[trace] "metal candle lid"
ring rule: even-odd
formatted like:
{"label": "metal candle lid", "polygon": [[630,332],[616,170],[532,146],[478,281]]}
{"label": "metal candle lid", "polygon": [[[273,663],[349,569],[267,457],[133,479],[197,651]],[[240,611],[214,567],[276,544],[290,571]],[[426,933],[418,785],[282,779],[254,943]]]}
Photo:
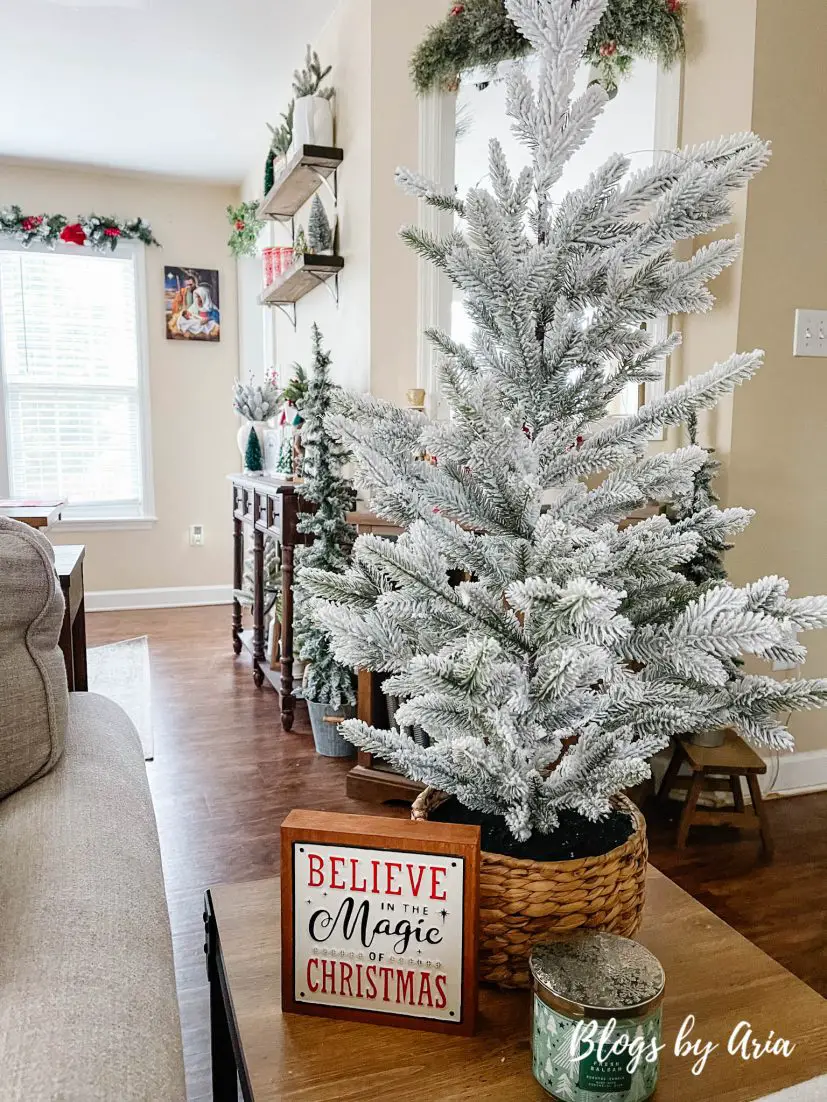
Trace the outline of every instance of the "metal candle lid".
{"label": "metal candle lid", "polygon": [[537,945],[530,955],[530,965],[536,992],[545,1002],[571,1016],[602,1019],[640,1017],[654,1010],[661,1000],[665,984],[664,971],[658,960],[638,942],[607,933],[587,933],[559,942]]}

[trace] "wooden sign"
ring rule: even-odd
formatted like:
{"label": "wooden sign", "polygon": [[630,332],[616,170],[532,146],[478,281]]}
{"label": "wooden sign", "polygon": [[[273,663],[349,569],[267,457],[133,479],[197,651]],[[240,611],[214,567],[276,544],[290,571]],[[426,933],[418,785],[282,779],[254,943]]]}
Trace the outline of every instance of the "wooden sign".
{"label": "wooden sign", "polygon": [[282,824],[282,1010],[462,1035],[474,1033],[477,1004],[477,963],[480,830],[476,827],[294,810]]}

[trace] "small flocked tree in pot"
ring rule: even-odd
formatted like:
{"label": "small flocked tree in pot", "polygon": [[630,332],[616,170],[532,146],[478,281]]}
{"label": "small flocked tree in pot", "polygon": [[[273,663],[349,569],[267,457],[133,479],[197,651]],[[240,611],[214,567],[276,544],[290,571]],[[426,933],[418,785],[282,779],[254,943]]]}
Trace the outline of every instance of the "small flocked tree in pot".
{"label": "small flocked tree in pot", "polygon": [[302,582],[306,571],[310,568],[341,576],[349,566],[355,531],[346,519],[354,498],[353,487],[341,474],[348,457],[341,444],[331,437],[327,425],[335,388],[330,376],[331,356],[322,347],[322,334],[315,324],[312,331],[313,349],[313,369],[302,404],[303,424],[301,434],[304,451],[304,482],[296,487],[302,497],[315,506],[315,512],[303,516],[298,525],[300,532],[313,536],[313,542],[301,552],[297,574],[296,647],[299,658],[307,663],[303,684],[317,751],[325,756],[351,756],[354,747],[341,736],[339,728],[342,720],[354,715],[355,681],[353,669],[335,659],[329,636],[313,619],[310,599],[303,589]]}
{"label": "small flocked tree in pot", "polygon": [[738,241],[716,240],[677,260],[673,246],[720,228],[731,219],[730,191],[746,186],[768,159],[768,146],[750,133],[659,156],[652,167],[630,174],[628,158],[616,154],[581,187],[554,204],[549,197],[571,155],[586,141],[608,97],[597,84],[573,100],[576,69],[607,0],[508,0],[509,14],[540,57],[537,87],[519,70],[511,75],[507,103],[514,130],[530,151],[533,163],[514,179],[495,140],[490,147],[490,185],[458,198],[405,171],[400,182],[413,194],[457,214],[457,229],[442,240],[411,229],[406,239],[460,287],[476,329],[469,347],[434,332],[451,420],[439,423],[368,396],[343,397],[332,424],[357,463],[357,480],[379,514],[408,528],[397,543],[363,535],[346,573],[307,570],[302,578],[339,662],[391,675],[385,689],[401,698],[399,726],[421,726],[431,739],[427,746],[354,720],[345,725],[347,738],[428,787],[416,810],[440,815],[482,824],[483,855],[481,977],[508,985],[528,984],[526,953],[532,942],[576,924],[632,935],[641,921],[646,857],[644,823],[621,793],[649,775],[649,759],[676,734],[729,725],[757,744],[788,749],[793,740],[777,714],[827,703],[827,681],[731,675],[732,661],[742,654],[801,662],[798,632],[827,625],[827,597],[789,599],[787,582],[772,576],[740,588],[721,583],[702,591],[680,572],[705,540],[742,531],[752,515],[743,509],[708,507],[673,525],[665,515],[620,528],[631,510],[688,494],[708,455],[696,445],[648,456],[652,429],[684,423],[692,412],[713,405],[759,369],[761,352],[738,354],[629,415],[606,423],[606,408],[625,386],[650,380],[680,341],[677,333],[659,342],[641,326],[662,315],[706,311],[714,302],[706,284],[737,257]]}

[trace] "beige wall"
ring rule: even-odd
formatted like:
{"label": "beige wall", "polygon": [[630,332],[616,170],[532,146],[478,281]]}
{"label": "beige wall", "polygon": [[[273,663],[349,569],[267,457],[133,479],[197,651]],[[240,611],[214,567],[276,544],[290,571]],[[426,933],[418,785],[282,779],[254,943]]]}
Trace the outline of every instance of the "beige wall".
{"label": "beige wall", "polygon": [[[317,321],[333,356],[333,376],[338,383],[404,404],[406,390],[416,385],[418,274],[416,257],[398,240],[400,226],[417,218],[416,203],[397,189],[393,175],[400,164],[416,168],[419,160],[419,105],[408,73],[409,58],[428,26],[445,15],[445,0],[421,0],[416,4],[389,3],[385,0],[342,0],[315,43],[323,62],[333,66],[331,81],[335,87],[336,142],[344,149],[344,161],[339,173],[340,250],[347,264],[340,280],[340,303],[337,307],[325,290],[318,290],[298,304],[297,332],[281,314],[275,313],[275,358],[283,369],[296,359],[309,363],[311,325]],[[245,195],[261,194],[261,171],[256,164],[245,183]],[[257,323],[247,294],[242,305],[245,331],[254,331]],[[274,228],[274,243],[288,243],[285,228]],[[307,225],[309,205],[297,215],[300,222]],[[245,370],[260,371],[263,365],[246,362]],[[285,77],[281,96],[287,100],[290,84]],[[329,198],[323,190],[322,197],[330,210]],[[270,115],[278,115],[277,103]]]}
{"label": "beige wall", "polygon": [[[734,582],[739,584],[770,573],[789,577],[793,596],[827,592],[825,481],[827,446],[822,410],[827,402],[827,366],[824,361],[792,358],[794,315],[796,307],[827,308],[827,265],[824,258],[827,231],[827,149],[821,137],[821,121],[827,108],[827,71],[822,54],[827,35],[827,6],[820,0],[783,4],[775,0],[695,0],[688,6],[690,49],[684,91],[683,142],[694,142],[733,130],[752,128],[773,142],[773,161],[737,203],[736,227],[744,233],[743,261],[715,283],[719,304],[711,315],[686,321],[683,361],[672,381],[697,373],[736,350],[766,349],[766,365],[706,426],[705,443],[714,444],[725,463],[723,486],[726,503],[753,508],[758,513],[749,530],[740,536],[727,562]],[[824,711],[794,715],[791,725],[800,751],[827,748],[827,718]],[[810,654],[805,676],[827,676],[827,632],[806,636]]]}
{"label": "beige wall", "polygon": [[[235,443],[236,421],[231,408],[231,386],[238,369],[237,311],[235,266],[227,248],[226,205],[237,196],[235,189],[151,177],[0,163],[0,206],[16,202],[26,210],[77,214],[92,211],[126,217],[139,215],[150,221],[163,248],[146,250],[152,441],[157,523],[150,530],[56,533],[55,542],[87,544],[86,588],[92,591],[230,584],[231,560],[227,473],[239,469],[240,457]],[[166,342],[163,299],[164,264],[187,265],[221,270],[222,332],[220,344]],[[203,548],[190,548],[187,528],[195,522],[205,525],[206,543]]]}
{"label": "beige wall", "polygon": [[[827,406],[827,364],[824,360],[792,358],[794,315],[797,307],[827,309],[827,154],[822,123],[827,107],[827,71],[822,54],[827,37],[827,7],[822,0],[799,0],[794,4],[780,4],[775,0],[758,0],[753,127],[773,142],[773,162],[751,188],[747,220],[738,338],[739,348],[763,347],[767,363],[755,379],[738,393],[734,405],[730,469],[730,498],[757,509],[757,517],[731,557],[736,582],[770,572],[789,577],[793,596],[827,592],[827,435],[824,428],[824,411]],[[827,718],[823,711],[795,716],[792,726],[800,750],[827,748]],[[816,632],[804,638],[811,651],[805,672],[809,676],[827,676],[827,632]]]}

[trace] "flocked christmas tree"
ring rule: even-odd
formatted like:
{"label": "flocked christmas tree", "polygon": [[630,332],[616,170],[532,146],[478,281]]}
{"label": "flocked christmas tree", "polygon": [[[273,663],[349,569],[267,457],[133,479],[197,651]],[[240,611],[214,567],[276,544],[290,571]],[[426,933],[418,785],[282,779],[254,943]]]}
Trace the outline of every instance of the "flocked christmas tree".
{"label": "flocked christmas tree", "polygon": [[598,84],[572,99],[578,65],[607,0],[508,0],[508,12],[540,57],[537,87],[520,70],[510,76],[507,102],[515,133],[531,152],[532,164],[513,179],[496,140],[490,146],[490,191],[479,187],[461,199],[406,171],[399,176],[410,193],[458,215],[457,229],[442,240],[411,229],[406,238],[462,291],[476,330],[469,347],[434,332],[451,420],[439,423],[366,395],[340,400],[334,428],[357,462],[357,479],[379,514],[408,528],[397,542],[362,535],[347,573],[305,570],[302,583],[317,596],[315,614],[330,634],[336,659],[351,666],[390,673],[385,690],[402,698],[399,725],[421,725],[431,738],[429,747],[354,720],[344,724],[343,735],[413,778],[455,796],[470,809],[504,818],[516,840],[555,830],[565,809],[595,820],[611,813],[613,795],[649,776],[648,759],[674,735],[731,725],[752,742],[786,749],[793,742],[778,713],[827,703],[827,681],[731,675],[732,660],[744,653],[798,663],[806,656],[797,633],[827,625],[827,597],[788,598],[788,582],[773,576],[742,587],[718,585],[702,592],[679,572],[707,538],[740,532],[752,514],[711,506],[674,525],[662,515],[620,530],[619,521],[647,501],[666,501],[689,493],[708,455],[697,445],[647,457],[652,430],[681,423],[749,379],[761,365],[761,352],[738,354],[626,416],[605,424],[607,405],[626,387],[655,377],[659,361],[676,349],[678,333],[660,342],[640,327],[661,315],[707,311],[714,301],[706,285],[738,255],[738,241],[717,239],[679,260],[673,246],[716,230],[731,219],[730,191],[745,187],[768,159],[768,147],[750,133],[659,156],[653,166],[630,174],[628,158],[616,154],[582,186],[554,204],[549,197],[571,155],[586,141],[608,97]]}
{"label": "flocked christmas tree", "polygon": [[311,207],[308,226],[308,239],[310,250],[314,253],[325,253],[333,250],[333,235],[328,217],[323,202],[318,194],[314,197]]}
{"label": "flocked christmas tree", "polygon": [[309,663],[305,678],[305,692],[308,700],[331,705],[335,708],[355,702],[353,669],[335,660],[328,636],[313,619],[310,598],[301,588],[305,569],[312,568],[341,576],[348,567],[356,530],[345,520],[354,498],[353,487],[342,477],[342,469],[348,458],[346,451],[330,436],[327,425],[335,388],[330,376],[331,356],[322,347],[322,335],[316,324],[312,329],[313,348],[313,370],[302,406],[305,480],[298,492],[316,507],[316,511],[302,518],[298,526],[300,531],[313,536],[313,543],[302,551],[297,576],[296,641],[299,657]]}

